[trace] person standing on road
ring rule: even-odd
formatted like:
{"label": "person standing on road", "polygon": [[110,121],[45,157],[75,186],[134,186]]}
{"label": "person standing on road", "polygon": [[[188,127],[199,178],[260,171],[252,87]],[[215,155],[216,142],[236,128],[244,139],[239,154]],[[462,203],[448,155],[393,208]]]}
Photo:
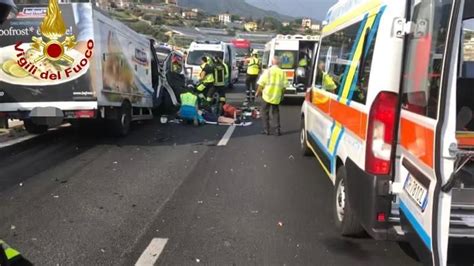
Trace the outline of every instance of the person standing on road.
{"label": "person standing on road", "polygon": [[221,112],[222,106],[223,106],[226,100],[225,96],[226,76],[226,68],[223,63],[221,59],[219,57],[215,57],[214,60],[214,82],[213,86],[209,91],[207,97],[207,101],[212,103],[214,94],[216,91],[219,95],[219,115]]}
{"label": "person standing on road", "polygon": [[276,129],[275,134],[281,136],[280,115],[279,106],[283,98],[285,89],[288,85],[288,81],[284,72],[279,66],[280,62],[279,57],[275,56],[272,61],[272,66],[263,73],[258,82],[258,87],[257,91],[255,95],[257,97],[262,96],[262,116],[264,131],[263,129],[262,134],[269,135],[270,133],[270,112],[273,120],[276,120]]}
{"label": "person standing on road", "polygon": [[200,79],[201,83],[197,88],[199,92],[199,98],[203,101],[205,101],[205,95],[207,95],[212,89],[214,85],[214,70],[211,64],[211,59],[205,56],[204,55],[201,59],[202,62],[201,67]]}
{"label": "person standing on road", "polygon": [[246,100],[249,104],[250,103],[254,102],[254,97],[256,89],[256,85],[258,77],[260,73],[260,60],[259,60],[257,51],[254,50],[248,64],[247,72],[246,85],[246,96],[247,96]]}

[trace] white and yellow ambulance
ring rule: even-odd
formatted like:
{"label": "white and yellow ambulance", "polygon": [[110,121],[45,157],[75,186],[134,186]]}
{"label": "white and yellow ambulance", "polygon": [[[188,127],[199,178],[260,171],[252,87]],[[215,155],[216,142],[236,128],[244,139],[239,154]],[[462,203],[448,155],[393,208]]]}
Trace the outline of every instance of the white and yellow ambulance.
{"label": "white and yellow ambulance", "polygon": [[334,212],[335,222],[342,235],[355,235],[364,230],[377,239],[409,240],[424,264],[446,265],[448,260],[448,244],[460,241],[474,242],[474,92],[474,0],[417,0],[413,1],[367,0],[341,0],[329,10],[326,25],[323,30],[311,87],[307,92],[301,115],[301,149],[304,154],[314,154],[334,184]]}
{"label": "white and yellow ambulance", "polygon": [[[310,60],[315,56],[319,42],[319,36],[307,35],[278,35],[268,42],[265,46],[262,61],[262,67],[265,69],[271,67],[271,59],[275,56],[279,56],[281,63],[280,67],[287,75],[289,87],[286,88],[285,97],[304,97],[306,88],[308,84],[302,84],[302,86],[297,86],[301,84],[295,84],[296,80],[296,73],[301,59],[305,54]],[[309,64],[308,69],[311,67]]]}

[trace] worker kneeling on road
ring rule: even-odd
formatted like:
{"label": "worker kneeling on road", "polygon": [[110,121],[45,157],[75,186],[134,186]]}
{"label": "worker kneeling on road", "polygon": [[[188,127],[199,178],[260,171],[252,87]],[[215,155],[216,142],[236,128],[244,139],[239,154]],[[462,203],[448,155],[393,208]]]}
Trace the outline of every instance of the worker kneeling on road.
{"label": "worker kneeling on road", "polygon": [[280,62],[279,58],[275,56],[272,61],[272,67],[268,69],[263,73],[258,82],[258,88],[255,96],[258,97],[261,95],[263,100],[262,107],[262,116],[264,131],[263,129],[262,134],[269,135],[270,133],[270,111],[272,116],[273,120],[276,120],[276,129],[275,134],[279,136],[281,133],[280,119],[279,106],[283,98],[285,90],[288,85],[288,81],[284,72],[279,66]]}
{"label": "worker kneeling on road", "polygon": [[184,92],[180,94],[181,106],[179,111],[178,114],[180,118],[187,122],[193,122],[196,126],[200,124],[204,124],[204,120],[203,117],[199,114],[198,103],[198,97],[192,92],[192,88],[188,87],[187,87]]}
{"label": "worker kneeling on road", "polygon": [[198,92],[199,90],[199,95],[198,95],[201,100],[206,100],[206,99],[205,95],[209,96],[209,91],[212,91],[212,89],[214,85],[214,69],[212,65],[211,66],[212,60],[212,59],[205,56],[201,58],[202,63],[201,66],[200,80],[201,84],[197,87]]}
{"label": "worker kneeling on road", "polygon": [[252,57],[250,59],[248,63],[247,73],[246,86],[246,93],[247,99],[246,99],[248,103],[254,102],[254,97],[256,89],[256,85],[258,77],[260,73],[260,60],[258,59],[258,55],[257,51],[254,50],[252,53]]}

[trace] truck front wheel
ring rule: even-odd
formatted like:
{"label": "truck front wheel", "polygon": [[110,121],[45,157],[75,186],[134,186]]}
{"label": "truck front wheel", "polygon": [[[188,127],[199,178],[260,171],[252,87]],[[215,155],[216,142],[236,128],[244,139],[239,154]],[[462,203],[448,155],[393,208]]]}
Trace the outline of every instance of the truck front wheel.
{"label": "truck front wheel", "polygon": [[24,122],[24,126],[28,133],[33,134],[42,134],[48,131],[48,126],[46,125],[38,125],[34,123],[29,119],[26,119],[22,122]]}
{"label": "truck front wheel", "polygon": [[343,236],[347,236],[351,237],[360,236],[364,231],[357,218],[349,203],[347,196],[347,187],[345,186],[346,182],[347,176],[346,170],[344,166],[340,166],[337,171],[335,187],[334,192],[334,217],[336,226],[339,232]]}

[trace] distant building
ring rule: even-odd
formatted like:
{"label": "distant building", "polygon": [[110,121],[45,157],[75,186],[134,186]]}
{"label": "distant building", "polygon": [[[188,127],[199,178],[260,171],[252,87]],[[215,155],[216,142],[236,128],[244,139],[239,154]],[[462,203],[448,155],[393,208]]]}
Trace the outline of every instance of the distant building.
{"label": "distant building", "polygon": [[290,26],[290,22],[282,22],[282,26],[285,27],[286,27]]}
{"label": "distant building", "polygon": [[185,19],[196,19],[198,16],[198,12],[196,12],[192,10],[190,11],[183,11],[182,13],[182,17]]}
{"label": "distant building", "polygon": [[303,18],[302,21],[302,28],[306,29],[311,28],[312,24],[312,20],[309,18]]}
{"label": "distant building", "polygon": [[252,21],[253,22],[248,22],[244,24],[244,29],[248,32],[254,32],[258,30],[258,25],[257,23]]}
{"label": "distant building", "polygon": [[178,3],[178,0],[165,0],[165,3],[171,5],[176,5],[177,7]]}
{"label": "distant building", "polygon": [[219,14],[218,17],[219,22],[226,24],[230,23],[231,21],[231,15],[228,13],[222,13],[224,14]]}
{"label": "distant building", "polygon": [[321,25],[319,24],[312,24],[311,26],[311,30],[316,31],[320,31],[321,29]]}

